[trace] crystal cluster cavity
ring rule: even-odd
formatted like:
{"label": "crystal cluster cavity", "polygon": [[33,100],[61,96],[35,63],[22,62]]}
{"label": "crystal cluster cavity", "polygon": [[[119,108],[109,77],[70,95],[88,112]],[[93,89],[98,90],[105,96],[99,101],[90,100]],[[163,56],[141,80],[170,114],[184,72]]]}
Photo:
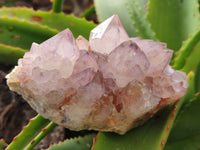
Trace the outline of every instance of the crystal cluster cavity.
{"label": "crystal cluster cavity", "polygon": [[25,100],[40,114],[56,123],[72,130],[81,130],[85,129],[114,132],[121,134],[125,133],[132,128],[137,126],[143,123],[150,118],[161,108],[177,101],[186,93],[188,85],[185,73],[172,69],[169,64],[173,51],[166,48],[166,44],[157,42],[150,40],[143,40],[139,38],[129,38],[124,28],[117,15],[113,15],[91,31],[89,41],[80,35],[76,40],[69,29],[64,30],[46,41],[40,44],[33,43],[30,51],[26,53],[22,59],[19,59],[18,64],[7,77],[7,82],[10,89],[22,95]]}

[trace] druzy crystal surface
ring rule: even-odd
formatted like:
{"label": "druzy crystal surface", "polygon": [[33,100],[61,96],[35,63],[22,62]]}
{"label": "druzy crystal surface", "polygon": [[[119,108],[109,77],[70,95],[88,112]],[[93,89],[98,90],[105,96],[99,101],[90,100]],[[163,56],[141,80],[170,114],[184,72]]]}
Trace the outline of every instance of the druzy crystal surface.
{"label": "druzy crystal surface", "polygon": [[34,109],[43,116],[51,120],[72,130],[92,129],[97,130],[115,132],[120,134],[124,134],[130,129],[143,123],[151,117],[161,108],[178,100],[185,94],[188,86],[185,73],[172,69],[169,64],[173,51],[166,48],[166,44],[138,38],[129,38],[125,30],[118,17],[114,15],[92,30],[88,42],[84,37],[80,36],[75,40],[70,30],[66,29],[48,40],[40,44],[33,43],[30,51],[25,54],[23,58],[18,61],[18,65],[13,70],[7,77],[7,82],[11,90],[15,91],[23,96],[32,107]]}

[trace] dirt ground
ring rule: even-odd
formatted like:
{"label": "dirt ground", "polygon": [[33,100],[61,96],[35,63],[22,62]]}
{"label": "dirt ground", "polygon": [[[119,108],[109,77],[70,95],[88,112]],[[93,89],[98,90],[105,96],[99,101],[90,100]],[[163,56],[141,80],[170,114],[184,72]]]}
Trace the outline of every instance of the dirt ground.
{"label": "dirt ground", "polygon": [[[9,90],[9,89],[6,83],[5,75],[11,71],[14,66],[7,65],[3,64],[0,64],[0,139],[2,138],[7,142],[5,143],[10,143],[15,136],[20,132],[30,119],[38,114],[25,102],[21,96]],[[50,144],[57,143],[64,140],[64,139],[88,133],[88,131],[73,132],[60,126],[58,126],[48,135],[34,148],[35,150],[47,148]],[[6,7],[15,6],[30,7],[36,10],[38,9],[48,11],[53,7],[49,0],[0,0],[0,6],[8,6]],[[84,12],[85,9],[89,8],[93,4],[93,0],[65,0],[64,2],[63,11],[67,14],[72,13],[77,16]],[[96,22],[96,15],[91,19]]]}
{"label": "dirt ground", "polygon": [[[50,1],[52,0],[1,0],[0,2],[0,6],[12,6],[27,7],[32,8],[36,10],[41,9],[39,10],[49,11],[52,7],[52,3]],[[63,11],[67,14],[72,13],[76,16],[78,16],[86,9],[91,5],[93,4],[93,0],[64,0]]]}

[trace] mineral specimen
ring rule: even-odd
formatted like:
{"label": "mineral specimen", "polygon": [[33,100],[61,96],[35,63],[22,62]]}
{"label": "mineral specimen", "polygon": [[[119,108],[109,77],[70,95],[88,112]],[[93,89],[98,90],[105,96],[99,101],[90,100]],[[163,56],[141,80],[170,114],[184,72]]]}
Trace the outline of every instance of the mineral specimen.
{"label": "mineral specimen", "polygon": [[97,130],[115,132],[121,134],[125,134],[128,130],[141,124],[151,117],[161,108],[178,100],[185,94],[188,86],[185,73],[174,70],[168,65],[172,55],[172,50],[166,49],[166,44],[138,38],[129,38],[118,17],[114,15],[91,31],[89,43],[84,37],[80,36],[75,40],[70,30],[66,29],[48,40],[40,44],[33,43],[30,51],[25,54],[23,58],[18,61],[18,65],[14,69],[7,77],[7,82],[11,90],[15,91],[23,96],[32,107],[34,109],[43,116],[51,120],[72,130],[92,129]]}

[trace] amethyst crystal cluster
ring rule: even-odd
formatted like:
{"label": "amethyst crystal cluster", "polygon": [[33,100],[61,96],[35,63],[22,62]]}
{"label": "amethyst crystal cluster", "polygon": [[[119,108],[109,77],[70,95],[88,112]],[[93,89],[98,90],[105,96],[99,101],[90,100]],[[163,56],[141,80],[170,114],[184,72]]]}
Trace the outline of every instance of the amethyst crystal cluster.
{"label": "amethyst crystal cluster", "polygon": [[7,77],[7,82],[11,90],[15,91],[23,96],[26,101],[39,113],[43,116],[63,126],[72,130],[92,129],[103,131],[109,131],[123,134],[130,129],[143,123],[161,108],[178,100],[185,94],[188,86],[185,73],[174,70],[168,65],[173,52],[166,48],[166,44],[138,38],[129,38],[118,17],[114,15],[99,25],[91,31],[89,41],[80,36],[75,40],[70,30],[66,29],[48,40],[40,44],[33,43],[30,51],[25,54],[23,58],[18,61],[18,65],[14,69]]}

